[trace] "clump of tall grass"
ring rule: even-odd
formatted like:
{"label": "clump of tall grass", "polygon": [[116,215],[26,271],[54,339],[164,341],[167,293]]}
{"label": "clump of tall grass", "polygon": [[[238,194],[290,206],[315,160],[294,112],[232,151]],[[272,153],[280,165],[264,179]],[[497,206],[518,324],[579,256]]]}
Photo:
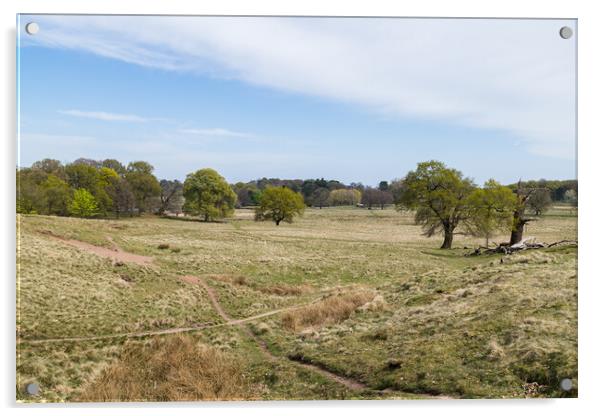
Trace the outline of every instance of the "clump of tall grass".
{"label": "clump of tall grass", "polygon": [[249,397],[249,390],[240,366],[236,358],[215,348],[198,343],[188,336],[176,335],[164,338],[156,338],[145,344],[134,342],[127,343],[119,359],[107,368],[85,388],[78,401],[187,401],[210,400],[241,400]]}
{"label": "clump of tall grass", "polygon": [[315,327],[340,322],[348,319],[357,308],[371,301],[375,297],[374,293],[366,291],[361,291],[349,293],[332,295],[316,303],[294,310],[286,312],[282,317],[282,323],[285,328],[295,331],[309,327]]}

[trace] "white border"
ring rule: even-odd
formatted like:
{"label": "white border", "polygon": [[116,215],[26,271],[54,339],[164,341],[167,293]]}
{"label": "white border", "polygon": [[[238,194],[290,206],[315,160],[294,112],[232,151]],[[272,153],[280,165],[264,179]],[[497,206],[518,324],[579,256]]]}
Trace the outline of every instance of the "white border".
{"label": "white border", "polygon": [[[597,258],[601,229],[598,211],[601,206],[600,175],[601,104],[600,75],[602,71],[600,48],[602,37],[602,16],[596,9],[596,1],[541,1],[511,0],[500,1],[454,0],[429,0],[402,2],[372,0],[368,1],[346,0],[279,0],[241,0],[196,2],[183,0],[156,1],[118,0],[113,2],[97,0],[78,1],[74,0],[2,0],[1,5],[2,43],[1,68],[4,97],[1,102],[3,135],[0,153],[3,197],[0,206],[2,222],[2,263],[4,267],[1,306],[2,316],[2,373],[0,377],[2,402],[6,414],[99,415],[113,413],[160,415],[177,412],[183,415],[206,413],[258,415],[326,414],[339,411],[351,415],[362,415],[371,410],[384,414],[398,414],[402,412],[434,414],[438,413],[470,415],[474,414],[503,415],[529,413],[561,414],[593,413],[593,409],[600,408],[598,390],[602,385],[602,376],[599,358],[602,276]],[[579,164],[580,200],[579,225],[579,399],[550,400],[399,402],[301,402],[186,404],[159,407],[137,405],[83,406],[19,406],[14,403],[15,305],[15,188],[14,175],[16,163],[15,52],[15,21],[18,13],[200,14],[396,16],[495,17],[579,18]]]}

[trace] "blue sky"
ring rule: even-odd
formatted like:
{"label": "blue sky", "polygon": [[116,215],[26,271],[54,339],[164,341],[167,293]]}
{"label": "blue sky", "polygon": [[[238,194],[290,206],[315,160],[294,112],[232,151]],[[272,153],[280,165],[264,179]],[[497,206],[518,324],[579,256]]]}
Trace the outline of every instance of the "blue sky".
{"label": "blue sky", "polygon": [[[46,156],[68,162],[79,157],[150,161],[160,178],[183,179],[187,173],[203,167],[214,167],[231,182],[262,177],[301,178],[321,177],[372,184],[403,176],[420,161],[438,159],[481,182],[491,177],[507,183],[522,179],[575,178],[575,37],[565,41],[557,34],[561,26],[575,27],[575,21],[543,20],[353,19],[173,17],[21,16],[19,20],[19,164],[24,167]],[[40,31],[32,37],[22,30],[30,20],[39,23]]]}

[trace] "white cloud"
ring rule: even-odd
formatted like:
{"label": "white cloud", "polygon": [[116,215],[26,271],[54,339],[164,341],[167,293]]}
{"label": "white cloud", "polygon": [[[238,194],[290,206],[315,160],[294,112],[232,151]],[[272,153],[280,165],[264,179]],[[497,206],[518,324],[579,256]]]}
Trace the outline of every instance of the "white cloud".
{"label": "white cloud", "polygon": [[130,114],[124,114],[112,113],[100,111],[92,111],[70,110],[59,110],[58,112],[62,114],[77,117],[88,118],[105,121],[114,121],[137,122],[146,122],[152,119]]}
{"label": "white cloud", "polygon": [[244,138],[250,138],[255,137],[254,135],[249,133],[239,132],[221,128],[200,129],[190,128],[185,129],[179,129],[178,132],[186,134],[205,136],[210,136]]}
{"label": "white cloud", "polygon": [[470,127],[508,131],[522,140],[532,152],[570,159],[574,157],[575,123],[575,38],[564,40],[557,34],[560,26],[574,26],[574,22],[565,20],[387,19],[233,18],[223,17],[35,16],[41,31],[35,36],[23,36],[24,44],[35,43],[47,46],[80,50],[138,65],[166,70],[197,72],[216,77],[236,79],[252,84],[354,104],[388,117],[417,118],[456,123]]}

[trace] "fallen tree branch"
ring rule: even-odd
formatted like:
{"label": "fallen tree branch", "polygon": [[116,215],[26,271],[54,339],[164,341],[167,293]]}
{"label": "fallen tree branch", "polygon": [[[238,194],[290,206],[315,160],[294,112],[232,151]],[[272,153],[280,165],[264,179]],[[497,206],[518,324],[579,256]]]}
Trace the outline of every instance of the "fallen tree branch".
{"label": "fallen tree branch", "polygon": [[515,244],[511,245],[508,243],[501,243],[492,248],[489,248],[481,246],[471,252],[466,254],[466,256],[475,256],[485,254],[504,254],[509,255],[519,251],[522,251],[531,249],[548,248],[560,245],[577,245],[577,240],[562,240],[548,244],[540,242],[536,242],[534,237],[526,238]]}

